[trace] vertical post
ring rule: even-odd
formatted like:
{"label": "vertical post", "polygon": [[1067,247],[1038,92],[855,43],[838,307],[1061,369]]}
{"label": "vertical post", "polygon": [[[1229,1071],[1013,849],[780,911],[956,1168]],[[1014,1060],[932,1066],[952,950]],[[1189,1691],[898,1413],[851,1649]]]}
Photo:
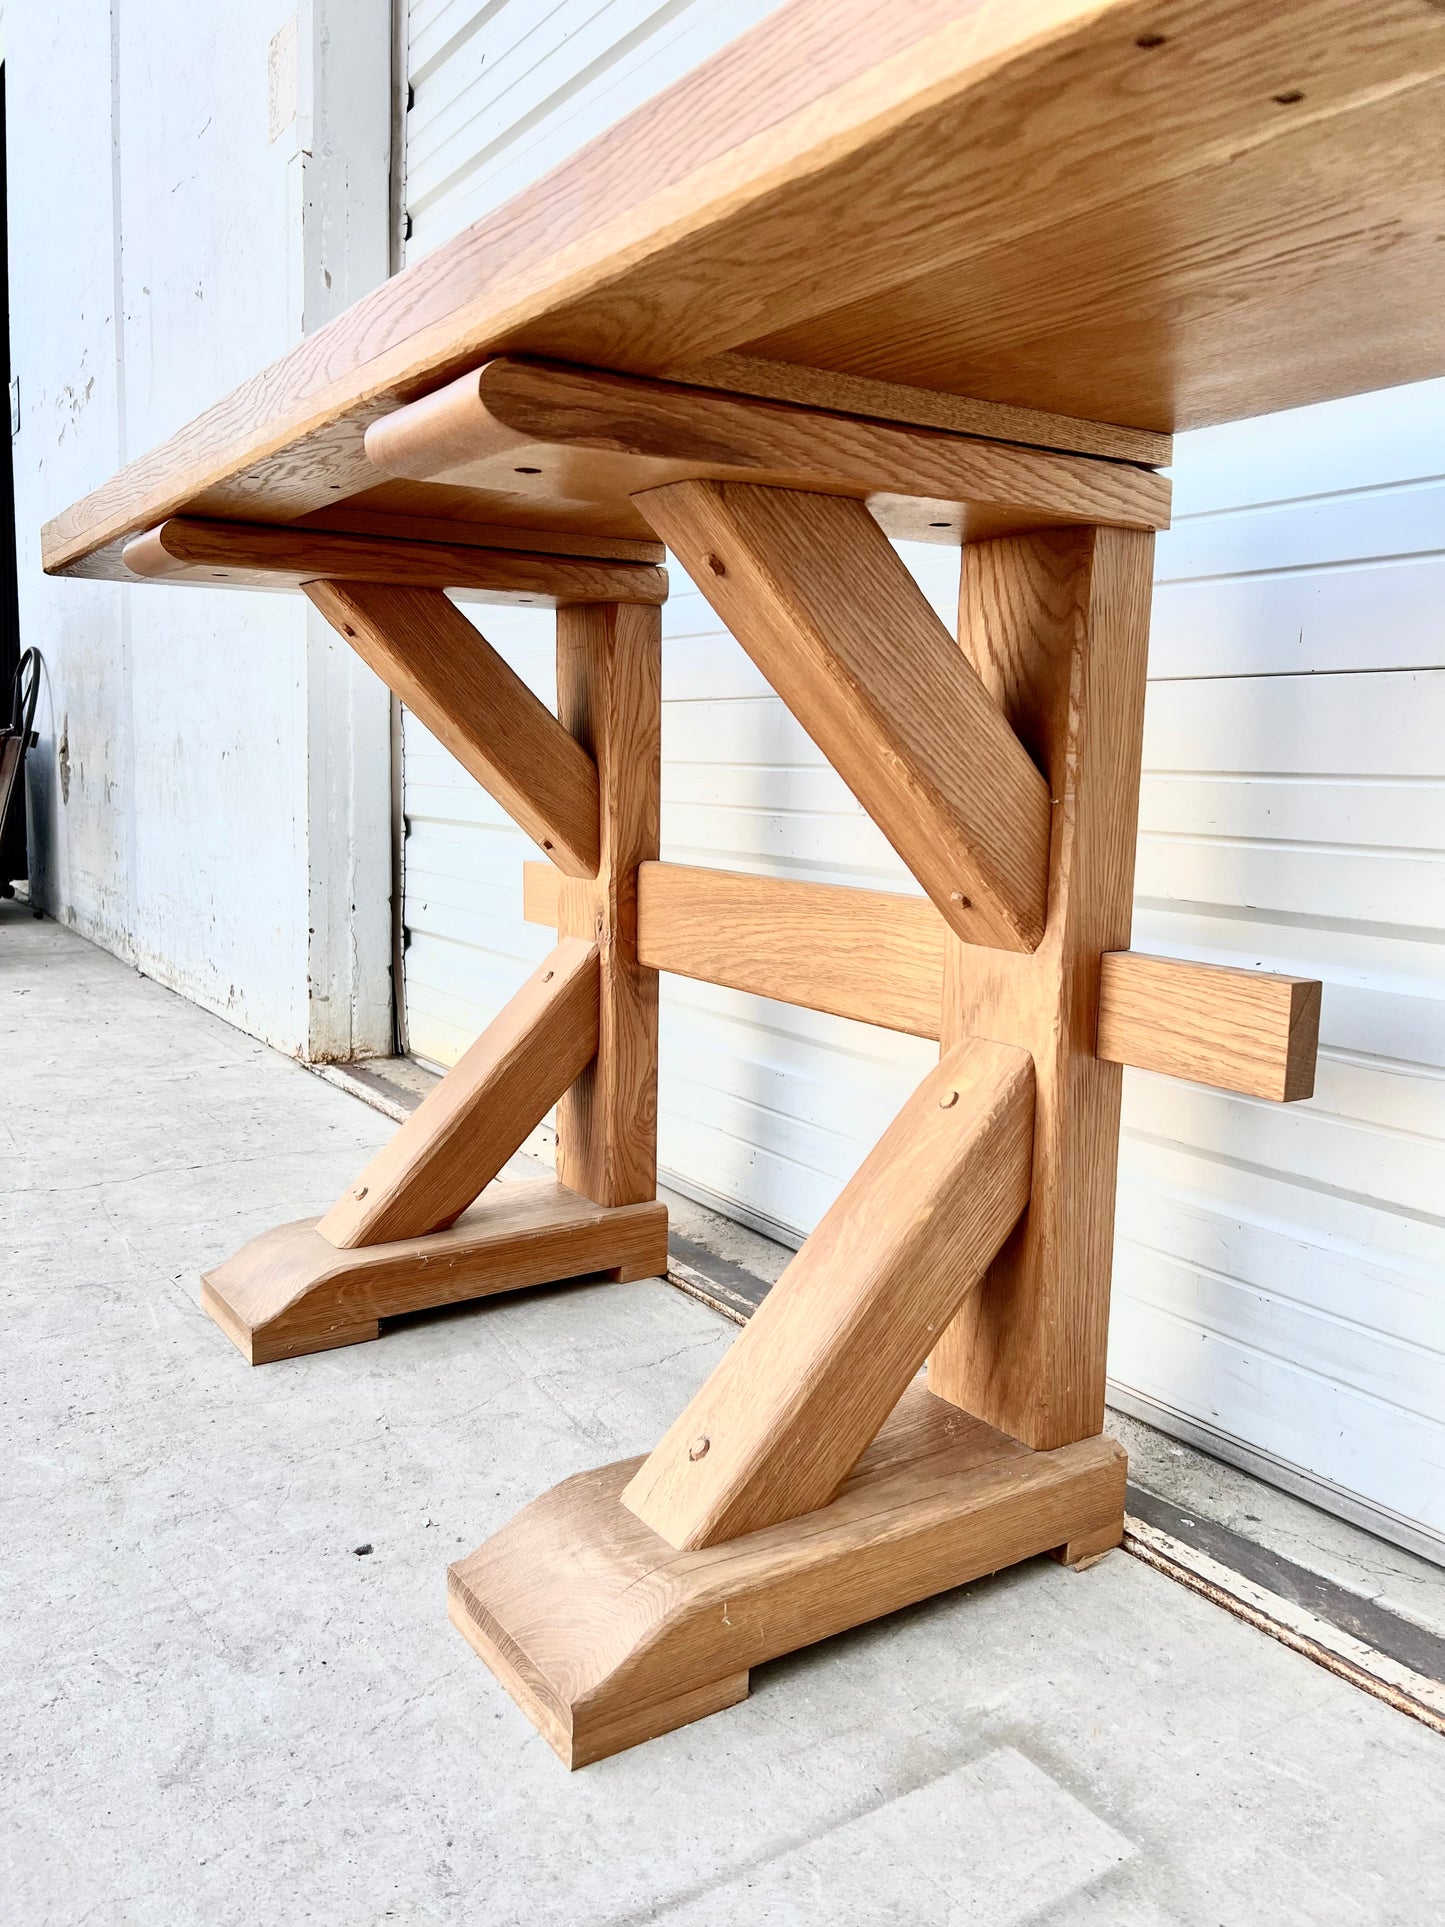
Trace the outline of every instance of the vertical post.
{"label": "vertical post", "polygon": [[561,879],[558,938],[577,936],[596,944],[602,961],[597,1055],[557,1106],[557,1177],[569,1188],[607,1207],[650,1201],[656,1196],[657,1046],[657,972],[639,964],[637,948],[637,865],[658,857],[660,808],[661,627],[659,607],[641,604],[591,604],[560,607],[557,613],[558,717],[597,764],[600,796],[600,867],[596,880]]}
{"label": "vertical post", "polygon": [[1047,921],[1043,942],[1031,957],[973,948],[964,972],[958,938],[948,937],[941,1042],[945,1051],[967,1035],[1027,1047],[1034,1059],[1036,1100],[1031,1198],[1028,1209],[986,1276],[949,1325],[930,1359],[929,1389],[1036,1449],[1052,1449],[1102,1429],[1121,1069],[1094,1056],[1100,953],[1129,946],[1153,548],[1152,535],[1102,526],[1001,538],[964,545],[959,640],[1012,725],[1050,781],[1053,812]]}

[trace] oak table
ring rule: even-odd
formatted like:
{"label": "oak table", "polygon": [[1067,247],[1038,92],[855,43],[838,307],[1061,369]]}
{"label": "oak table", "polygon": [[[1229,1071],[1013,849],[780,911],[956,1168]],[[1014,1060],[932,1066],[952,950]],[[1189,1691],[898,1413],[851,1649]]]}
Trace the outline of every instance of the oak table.
{"label": "oak table", "polygon": [[[566,1480],[450,1571],[451,1616],[567,1763],[579,1765],[738,1700],[756,1663],[1038,1552],[1082,1567],[1122,1537],[1125,1457],[1101,1432],[1121,1068],[1126,1062],[1285,1102],[1311,1094],[1320,985],[1129,951],[1153,534],[1168,524],[1170,432],[1445,372],[1439,305],[1445,210],[1445,9],[1426,0],[1088,0],[796,0],[524,193],[394,279],[45,528],[45,568],[64,575],[301,590],[547,854],[525,877],[526,910],[558,935],[547,961],[327,1214],[259,1237],[207,1277],[204,1304],[253,1363],[370,1339],[390,1314],[582,1274],[647,1275],[665,1268],[667,1223],[655,1189],[657,971],[667,969],[937,1039],[941,1056],[721,1363],[648,1457]],[[924,889],[919,899],[737,875],[658,862],[662,546],[664,542],[837,769]],[[504,665],[452,596],[556,606],[559,697],[555,716]],[[898,559],[889,535],[963,545],[958,636],[945,630]],[[514,1147],[557,1105],[557,1181],[486,1189]]]}

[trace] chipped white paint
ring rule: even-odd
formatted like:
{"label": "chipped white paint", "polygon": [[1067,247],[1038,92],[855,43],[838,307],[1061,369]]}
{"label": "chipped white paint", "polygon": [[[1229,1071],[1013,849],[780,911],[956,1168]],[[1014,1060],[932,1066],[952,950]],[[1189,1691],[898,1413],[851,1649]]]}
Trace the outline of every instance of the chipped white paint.
{"label": "chipped white paint", "polygon": [[297,20],[293,15],[272,36],[268,49],[268,133],[270,141],[275,142],[296,119],[298,86],[298,47]]}
{"label": "chipped white paint", "polygon": [[387,750],[386,698],[298,599],[47,581],[38,564],[40,523],[176,428],[386,274],[389,110],[387,0],[314,0],[305,6],[197,7],[178,0],[58,0],[7,12],[13,359],[26,399],[15,455],[22,634],[45,658],[38,745],[29,764],[37,900],[153,976],[287,1050],[322,1057],[386,1048],[389,1040]]}

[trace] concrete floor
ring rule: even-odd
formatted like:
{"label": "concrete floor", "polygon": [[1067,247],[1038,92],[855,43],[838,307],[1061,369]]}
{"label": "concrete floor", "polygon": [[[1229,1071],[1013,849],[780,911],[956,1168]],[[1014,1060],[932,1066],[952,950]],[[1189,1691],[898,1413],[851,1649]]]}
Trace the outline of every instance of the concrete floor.
{"label": "concrete floor", "polygon": [[197,1272],[270,1223],[322,1209],[392,1128],[385,1119],[51,924],[0,905],[0,1284],[3,1288],[3,1668],[0,1672],[0,1919],[19,1927],[50,1923],[483,1923],[829,1923],[831,1927],[1035,1922],[1100,1927],[1435,1923],[1445,1916],[1445,1742],[1121,1553],[1083,1576],[1038,1561],[756,1672],[751,1700],[717,1717],[570,1777],[445,1620],[443,1570],[543,1487],[590,1464],[646,1449],[734,1334],[720,1318],[660,1281],[540,1292],[397,1328],[375,1344],[251,1371],[196,1306]]}

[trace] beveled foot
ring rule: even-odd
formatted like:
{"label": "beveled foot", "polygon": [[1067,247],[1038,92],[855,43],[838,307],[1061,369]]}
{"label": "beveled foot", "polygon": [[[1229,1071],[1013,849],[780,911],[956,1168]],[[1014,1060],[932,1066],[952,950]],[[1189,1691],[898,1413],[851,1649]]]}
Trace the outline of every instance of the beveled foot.
{"label": "beveled foot", "polygon": [[422,1237],[342,1250],[321,1235],[313,1218],[266,1231],[204,1276],[201,1303],[252,1365],[352,1344],[378,1336],[378,1320],[541,1284],[601,1274],[618,1281],[663,1274],[667,1260],[667,1209],[658,1201],[610,1208],[599,1206],[548,1178],[493,1186],[451,1228]]}
{"label": "beveled foot", "polygon": [[640,1460],[624,1461],[576,1476],[540,1497],[449,1573],[449,1616],[566,1764],[577,1767],[702,1717],[744,1697],[750,1667],[1060,1545],[1088,1545],[1115,1533],[1122,1518],[1126,1462],[1122,1448],[1105,1436],[1037,1454],[914,1384],[831,1505],[703,1550],[677,1551],[619,1502]]}

